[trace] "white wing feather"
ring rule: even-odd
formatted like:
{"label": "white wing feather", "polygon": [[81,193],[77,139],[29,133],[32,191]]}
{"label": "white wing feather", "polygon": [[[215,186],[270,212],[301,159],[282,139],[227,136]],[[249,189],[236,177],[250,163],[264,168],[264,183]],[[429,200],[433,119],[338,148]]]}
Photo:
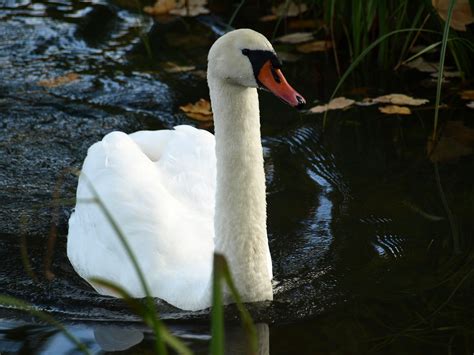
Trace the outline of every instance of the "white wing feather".
{"label": "white wing feather", "polygon": [[[136,297],[145,296],[138,277],[118,237],[98,204],[83,201],[94,197],[88,184],[92,183],[99,196],[125,235],[144,273],[152,294],[180,308],[192,310],[209,306],[208,288],[212,271],[212,258],[214,247],[214,217],[216,168],[214,135],[188,126],[177,126],[175,130],[161,131],[142,131],[127,135],[121,132],[110,133],[101,141],[91,146],[85,159],[77,190],[77,205],[69,221],[68,256],[75,269],[83,278],[100,277],[119,284]],[[112,294],[108,290],[95,286],[100,293]]]}

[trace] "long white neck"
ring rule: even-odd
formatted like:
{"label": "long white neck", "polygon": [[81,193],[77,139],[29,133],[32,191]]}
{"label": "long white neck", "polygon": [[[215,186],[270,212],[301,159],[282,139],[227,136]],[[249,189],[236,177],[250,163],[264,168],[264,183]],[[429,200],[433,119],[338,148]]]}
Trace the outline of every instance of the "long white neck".
{"label": "long white neck", "polygon": [[209,76],[208,80],[214,117],[217,166],[217,185],[214,228],[215,228],[215,251],[224,254],[228,262],[236,285],[244,301],[260,301],[273,299],[271,280],[273,275],[266,228],[266,203],[265,180],[260,130],[259,103],[256,89],[233,85]]}

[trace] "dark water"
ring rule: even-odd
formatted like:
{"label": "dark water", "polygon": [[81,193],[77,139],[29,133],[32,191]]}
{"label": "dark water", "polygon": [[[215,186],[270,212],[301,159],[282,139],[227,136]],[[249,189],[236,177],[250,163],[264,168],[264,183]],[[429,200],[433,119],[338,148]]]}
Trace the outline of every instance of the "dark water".
{"label": "dark water", "polygon": [[[263,354],[268,347],[271,354],[358,353],[378,352],[398,354],[473,353],[472,305],[473,284],[471,242],[473,233],[474,187],[472,180],[474,161],[468,146],[456,158],[435,164],[426,155],[426,144],[432,128],[433,109],[416,110],[410,117],[385,116],[372,106],[331,113],[324,131],[321,116],[299,114],[266,93],[261,93],[262,131],[268,194],[268,228],[275,275],[275,302],[248,306],[256,320]],[[0,293],[18,297],[55,316],[95,352],[129,348],[128,353],[151,353],[153,336],[120,301],[97,295],[74,273],[65,255],[65,228],[71,205],[64,202],[57,214],[59,233],[50,268],[56,277],[50,282],[43,277],[49,228],[54,211],[48,208],[60,174],[66,167],[79,167],[88,147],[109,131],[169,128],[181,123],[196,124],[178,111],[179,106],[209,95],[204,77],[207,51],[222,27],[217,17],[156,22],[108,1],[7,1],[0,2],[0,165],[0,259]],[[0,353],[74,353],[74,348],[63,334],[21,312],[6,307],[0,308]],[[361,72],[347,83],[344,94],[351,97],[401,92],[433,100],[434,88],[425,77],[412,72],[388,73],[371,70]],[[296,63],[285,63],[284,73],[309,102],[327,98],[337,79],[330,56],[309,56]],[[188,313],[159,302],[162,317],[169,320],[171,330],[199,353],[206,353],[209,345],[208,312]],[[465,134],[471,130],[473,112],[462,106],[451,87],[444,100],[451,108],[442,112],[443,124],[461,120]],[[243,332],[236,326],[237,312],[229,306],[227,340],[229,352],[239,353],[245,342]],[[78,73],[79,80],[52,88],[43,88],[38,82],[72,73]],[[75,176],[66,174],[60,196],[65,200],[74,198]],[[195,71],[179,73],[168,72],[169,62],[196,67]],[[28,255],[32,269],[29,275],[24,269],[21,250]]]}

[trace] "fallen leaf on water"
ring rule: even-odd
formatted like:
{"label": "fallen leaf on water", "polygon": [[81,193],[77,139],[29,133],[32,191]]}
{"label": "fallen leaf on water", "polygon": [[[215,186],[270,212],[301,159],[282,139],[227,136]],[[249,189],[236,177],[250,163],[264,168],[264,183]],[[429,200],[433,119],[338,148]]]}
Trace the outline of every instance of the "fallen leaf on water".
{"label": "fallen leaf on water", "polygon": [[474,109],[474,101],[472,101],[468,103],[467,102],[466,106],[472,109]]}
{"label": "fallen leaf on water", "polygon": [[386,114],[394,114],[409,115],[411,114],[411,110],[407,107],[395,105],[389,105],[385,106],[379,107],[379,111]]}
{"label": "fallen leaf on water", "polygon": [[461,92],[461,98],[467,100],[474,100],[474,90],[465,90]]}
{"label": "fallen leaf on water", "polygon": [[278,16],[274,14],[268,14],[270,15],[265,15],[259,18],[259,21],[263,22],[267,22],[274,21],[278,19]]}
{"label": "fallen leaf on water", "polygon": [[448,121],[439,140],[435,145],[430,137],[427,142],[427,150],[430,160],[434,162],[443,162],[459,158],[460,157],[472,154],[474,146],[474,129],[466,127],[462,121]]}
{"label": "fallen leaf on water", "polygon": [[277,38],[275,41],[283,43],[292,44],[296,44],[310,41],[314,38],[312,32],[295,32],[297,33],[288,34]]}
{"label": "fallen leaf on water", "polygon": [[326,111],[332,110],[349,108],[355,101],[351,99],[348,99],[344,97],[339,97],[330,101],[329,104],[321,105],[316,106],[310,109],[309,108],[309,112],[314,113],[322,113]]}
{"label": "fallen leaf on water", "polygon": [[191,71],[195,70],[197,68],[194,66],[180,66],[172,62],[167,62],[165,63],[164,64],[164,70],[169,73],[179,73]]}
{"label": "fallen leaf on water", "polygon": [[[455,3],[452,14],[450,26],[456,30],[461,31],[466,31],[466,25],[474,22],[474,18],[471,10],[470,1],[468,0],[457,0]],[[432,4],[438,13],[441,18],[446,21],[448,10],[450,0],[432,0]]]}
{"label": "fallen leaf on water", "polygon": [[208,9],[204,7],[207,3],[207,0],[187,0],[187,2],[184,0],[159,0],[152,6],[147,6],[144,8],[144,12],[151,15],[156,15],[171,14],[184,17],[193,17],[201,14],[205,14],[210,13]]}
{"label": "fallen leaf on water", "polygon": [[280,17],[280,16],[287,17],[293,17],[298,15],[304,12],[308,9],[307,5],[304,3],[295,4],[294,2],[287,3],[286,1],[277,6],[273,6],[271,9],[273,14]]}
{"label": "fallen leaf on water", "polygon": [[321,52],[326,51],[331,48],[332,48],[332,43],[331,41],[321,40],[317,40],[319,41],[315,41],[307,43],[297,46],[297,51],[304,53]]}
{"label": "fallen leaf on water", "polygon": [[[458,71],[454,72],[448,71],[444,71],[443,76],[445,78],[452,78],[461,77],[461,72]],[[438,78],[438,72],[434,72],[429,75],[434,78]]]}
{"label": "fallen leaf on water", "polygon": [[188,7],[183,7],[170,10],[170,14],[171,14],[183,17],[194,17],[203,14],[207,14],[211,12],[208,9],[203,6],[199,5],[195,6],[189,4]]}
{"label": "fallen leaf on water", "polygon": [[427,73],[434,73],[438,71],[438,68],[439,64],[437,63],[431,63],[426,61],[421,57],[419,57],[414,60],[407,63],[402,64],[409,68],[418,70],[419,71]]}
{"label": "fallen leaf on water", "polygon": [[402,105],[417,106],[422,105],[429,102],[429,100],[425,99],[416,99],[403,94],[390,94],[388,95],[384,95],[373,99],[374,102],[379,103],[388,103],[396,105]]}
{"label": "fallen leaf on water", "polygon": [[143,10],[146,13],[150,15],[161,15],[169,13],[171,10],[176,8],[176,0],[159,0],[152,6],[145,6]]}
{"label": "fallen leaf on water", "polygon": [[199,99],[195,104],[190,103],[186,105],[178,107],[182,111],[189,117],[202,122],[211,121],[213,120],[213,115],[211,110],[211,106],[210,102],[204,99]]}
{"label": "fallen leaf on water", "polygon": [[45,87],[52,88],[68,84],[72,82],[76,81],[80,79],[80,76],[76,73],[68,73],[66,75],[44,80],[37,82],[37,85]]}

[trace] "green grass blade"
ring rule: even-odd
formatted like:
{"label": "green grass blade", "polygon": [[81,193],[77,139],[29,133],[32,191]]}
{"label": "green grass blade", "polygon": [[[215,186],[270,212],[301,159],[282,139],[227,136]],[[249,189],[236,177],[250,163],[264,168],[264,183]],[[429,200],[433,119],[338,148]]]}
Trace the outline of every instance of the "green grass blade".
{"label": "green grass blade", "polygon": [[233,13],[227,25],[229,32],[232,28],[232,25],[234,20],[241,8],[244,4],[246,0],[241,0],[241,1]]}
{"label": "green grass blade", "polygon": [[222,279],[227,285],[239,311],[243,327],[247,334],[249,342],[251,354],[256,354],[258,350],[257,332],[252,317],[244,305],[237,289],[233,281],[231,274],[230,269],[224,256],[219,254],[215,253],[214,258],[213,288],[212,321],[211,355],[219,355],[224,353],[224,321],[222,292]]}
{"label": "green grass blade", "polygon": [[403,62],[406,63],[407,63],[413,60],[427,52],[431,51],[433,49],[442,44],[442,41],[438,41],[424,48],[410,57]]}
{"label": "green grass blade", "polygon": [[286,0],[285,3],[284,7],[284,11],[279,15],[277,22],[275,25],[271,38],[271,42],[273,42],[275,38],[279,27],[281,22],[285,16],[285,14],[288,10],[291,0]]}
{"label": "green grass blade", "polygon": [[444,27],[440,57],[438,73],[437,84],[436,96],[435,107],[434,121],[433,134],[432,138],[435,142],[436,137],[439,115],[439,108],[441,96],[441,92],[442,84],[444,73],[444,66],[449,33],[452,14],[453,10],[456,0],[450,0],[448,10],[446,21]]}
{"label": "green grass blade", "polygon": [[85,354],[91,354],[88,348],[77,338],[73,334],[68,331],[66,327],[49,315],[41,311],[37,310],[34,306],[27,303],[21,300],[8,296],[0,295],[0,304],[12,307],[26,312],[57,328],[59,330],[74,344],[78,347],[77,348]]}
{"label": "green grass blade", "polygon": [[211,329],[211,355],[217,355],[224,354],[224,321],[223,306],[221,281],[223,277],[223,265],[224,261],[222,256],[215,253],[213,263],[213,274],[212,297]]}

